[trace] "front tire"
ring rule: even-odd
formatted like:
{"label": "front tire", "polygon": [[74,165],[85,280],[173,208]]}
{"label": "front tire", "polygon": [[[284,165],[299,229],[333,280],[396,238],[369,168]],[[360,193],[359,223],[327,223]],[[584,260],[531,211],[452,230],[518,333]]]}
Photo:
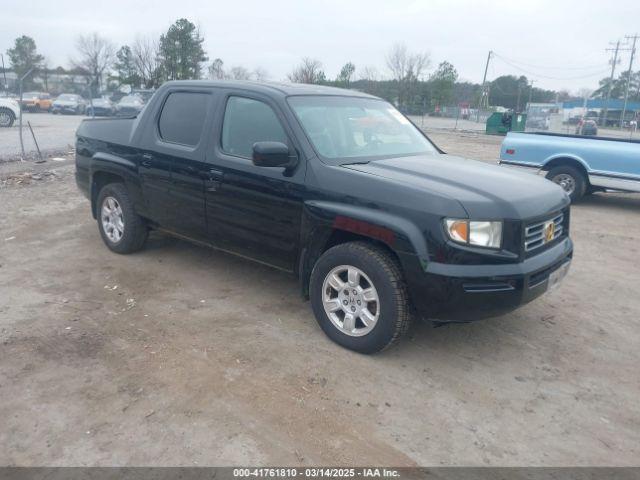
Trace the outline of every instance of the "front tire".
{"label": "front tire", "polygon": [[310,278],[310,299],[316,319],[327,336],[340,345],[357,352],[370,354],[386,349],[399,339],[409,328],[411,321],[408,296],[404,280],[396,259],[383,248],[364,242],[350,242],[333,247],[326,251],[315,264]]}
{"label": "front tire", "polygon": [[583,197],[587,189],[588,183],[586,177],[577,169],[571,166],[564,165],[552,168],[547,174],[546,178],[561,186],[569,196],[572,202],[576,202]]}
{"label": "front tire", "polygon": [[127,190],[123,183],[113,183],[104,186],[98,194],[97,203],[97,220],[100,233],[103,240],[107,247],[115,253],[126,254],[140,250],[144,245],[148,236],[148,229],[144,220],[135,211]]}

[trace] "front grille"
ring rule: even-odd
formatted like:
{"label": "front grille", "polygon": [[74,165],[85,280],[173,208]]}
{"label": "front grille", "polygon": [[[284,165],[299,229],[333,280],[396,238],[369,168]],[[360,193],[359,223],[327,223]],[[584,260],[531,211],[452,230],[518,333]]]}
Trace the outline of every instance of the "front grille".
{"label": "front grille", "polygon": [[[529,225],[525,229],[524,248],[526,252],[530,252],[551,242],[562,235],[564,229],[563,225],[564,215],[565,214],[561,213],[547,220]],[[552,221],[553,223],[553,234],[549,237],[548,229]]]}

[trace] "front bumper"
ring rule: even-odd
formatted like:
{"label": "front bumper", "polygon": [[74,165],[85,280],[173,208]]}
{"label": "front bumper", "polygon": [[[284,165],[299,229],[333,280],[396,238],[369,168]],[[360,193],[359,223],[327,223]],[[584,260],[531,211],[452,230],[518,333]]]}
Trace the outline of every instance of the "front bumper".
{"label": "front bumper", "polygon": [[426,265],[426,270],[422,268],[414,255],[405,254],[400,256],[413,305],[420,315],[433,320],[466,322],[500,315],[510,312],[544,294],[549,287],[549,276],[571,260],[573,252],[573,243],[567,236],[563,241],[543,252],[519,263],[492,265],[456,265],[431,262]]}

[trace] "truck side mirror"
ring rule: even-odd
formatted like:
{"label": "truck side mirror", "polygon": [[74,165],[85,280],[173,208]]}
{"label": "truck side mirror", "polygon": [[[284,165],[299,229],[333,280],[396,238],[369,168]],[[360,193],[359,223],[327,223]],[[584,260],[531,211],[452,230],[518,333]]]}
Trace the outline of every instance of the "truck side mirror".
{"label": "truck side mirror", "polygon": [[295,154],[292,155],[289,150],[288,146],[281,142],[265,141],[253,143],[253,153],[252,160],[254,165],[262,167],[284,167],[291,170],[297,163],[297,158]]}

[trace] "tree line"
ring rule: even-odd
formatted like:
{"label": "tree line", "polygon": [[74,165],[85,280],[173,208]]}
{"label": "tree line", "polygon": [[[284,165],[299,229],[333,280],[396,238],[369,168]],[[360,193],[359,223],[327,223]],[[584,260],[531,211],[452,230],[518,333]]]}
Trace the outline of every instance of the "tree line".
{"label": "tree line", "polygon": [[[7,51],[11,69],[20,77],[32,69],[34,73],[25,79],[24,90],[42,88],[34,78],[45,78],[51,72],[76,74],[86,79],[86,90],[95,96],[102,92],[119,90],[124,85],[139,88],[154,89],[166,81],[204,78],[264,81],[270,78],[267,70],[261,66],[252,69],[239,65],[227,67],[221,57],[210,60],[204,48],[204,37],[196,25],[183,17],[174,23],[158,38],[139,36],[130,44],[118,46],[98,33],[77,36],[74,55],[70,61],[70,69],[59,68],[51,70],[44,56],[38,53],[35,39],[25,35],[15,39],[14,46]],[[327,78],[322,61],[309,57],[304,58],[286,75],[290,82],[318,84],[357,89],[387,99],[407,113],[438,112],[441,108],[460,105],[475,106],[482,92],[481,84],[459,80],[456,68],[445,60],[431,69],[431,57],[425,52],[410,51],[405,44],[394,44],[385,56],[385,70],[381,71],[373,66],[358,66],[349,60],[344,64],[335,78]],[[528,101],[545,103],[580,98],[563,91],[558,92],[534,87],[525,76],[504,75],[488,83],[490,104],[521,111]],[[627,71],[614,80],[610,98],[622,98],[626,83]],[[630,100],[640,100],[640,71],[632,74]],[[609,85],[609,79],[603,79],[592,95],[597,98],[604,97]]]}

